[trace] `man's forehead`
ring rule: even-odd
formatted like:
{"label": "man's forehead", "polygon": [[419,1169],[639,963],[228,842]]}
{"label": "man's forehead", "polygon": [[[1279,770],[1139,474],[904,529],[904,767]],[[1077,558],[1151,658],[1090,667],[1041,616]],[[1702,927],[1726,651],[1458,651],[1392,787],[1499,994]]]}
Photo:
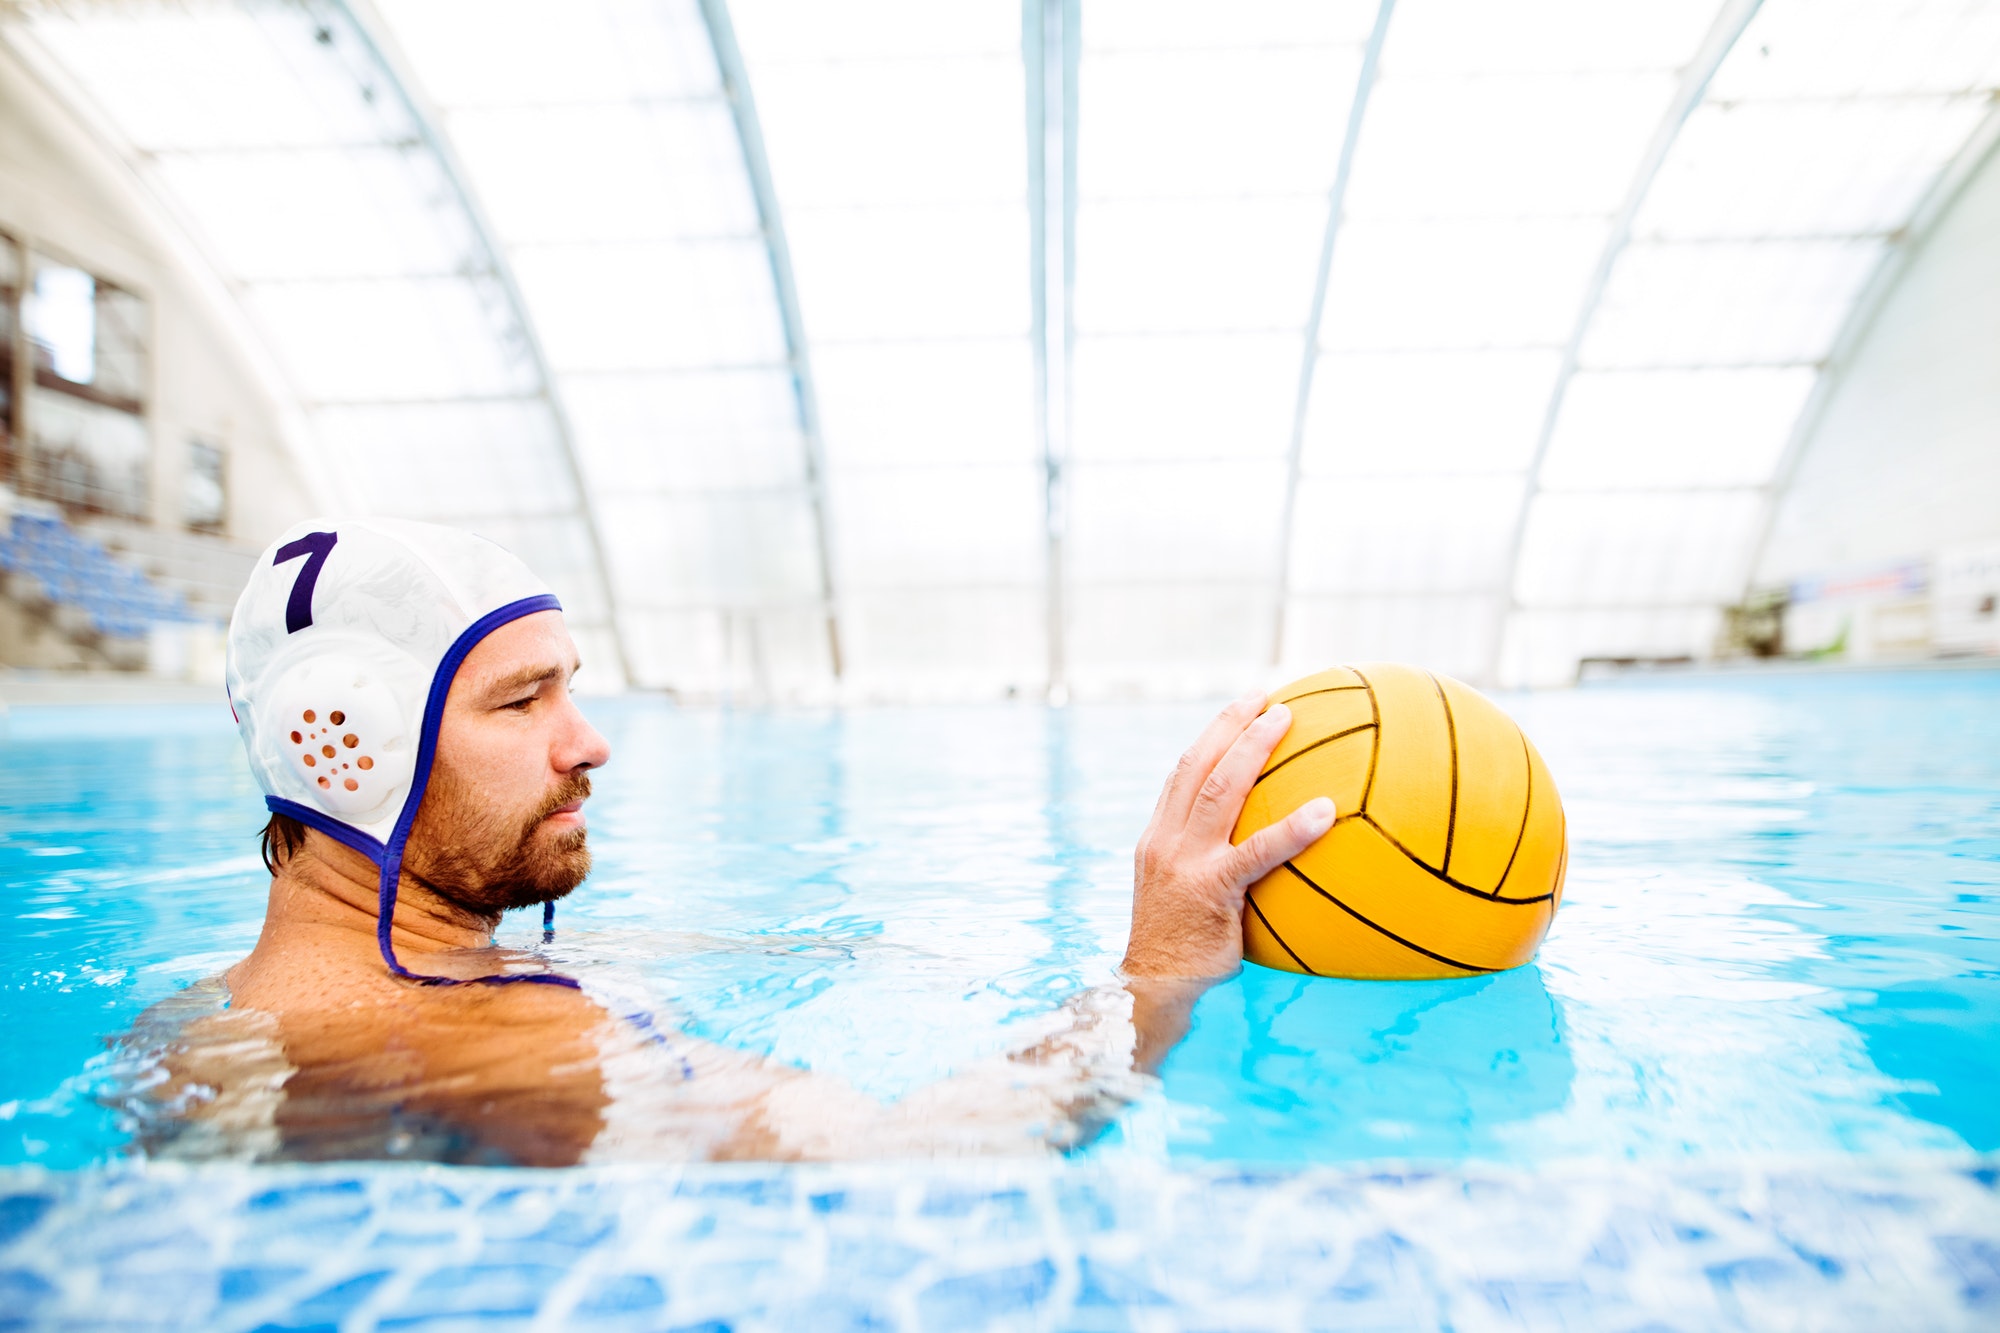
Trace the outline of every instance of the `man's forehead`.
{"label": "man's forehead", "polygon": [[458,681],[482,690],[554,677],[569,677],[580,665],[577,652],[559,611],[546,611],[527,616],[496,629],[472,649],[461,666]]}

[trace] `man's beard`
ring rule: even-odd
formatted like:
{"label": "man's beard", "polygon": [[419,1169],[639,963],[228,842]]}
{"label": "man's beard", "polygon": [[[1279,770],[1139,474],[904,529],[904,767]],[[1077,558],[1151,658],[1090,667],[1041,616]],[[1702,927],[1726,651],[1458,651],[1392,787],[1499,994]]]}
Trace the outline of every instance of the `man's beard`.
{"label": "man's beard", "polygon": [[444,772],[434,772],[409,841],[404,865],[411,875],[447,900],[484,916],[562,898],[581,884],[591,867],[586,828],[544,831],[541,824],[559,808],[588,797],[591,789],[587,775],[576,773],[550,794],[524,823],[513,823],[481,802],[468,784]]}

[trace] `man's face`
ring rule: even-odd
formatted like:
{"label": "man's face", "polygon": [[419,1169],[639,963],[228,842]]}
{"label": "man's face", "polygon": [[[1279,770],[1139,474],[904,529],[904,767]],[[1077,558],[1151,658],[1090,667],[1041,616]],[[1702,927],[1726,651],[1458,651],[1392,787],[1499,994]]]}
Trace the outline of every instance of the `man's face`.
{"label": "man's face", "polygon": [[591,791],[586,771],[608,761],[608,743],[580,714],[568,690],[578,657],[559,612],[549,611],[515,620],[482,640],[463,661],[446,702],[431,777],[406,852],[405,865],[412,875],[460,906],[485,914],[561,898],[576,887],[591,868],[583,803]]}

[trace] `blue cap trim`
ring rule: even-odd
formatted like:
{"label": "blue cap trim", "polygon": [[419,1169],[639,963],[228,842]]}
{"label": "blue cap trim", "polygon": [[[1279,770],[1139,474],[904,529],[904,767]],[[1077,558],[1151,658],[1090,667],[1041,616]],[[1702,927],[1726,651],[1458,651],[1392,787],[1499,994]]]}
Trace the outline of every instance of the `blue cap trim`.
{"label": "blue cap trim", "polygon": [[386,853],[384,843],[313,808],[277,796],[265,796],[265,804],[272,813],[287,816],[340,842],[365,856],[379,868]]}

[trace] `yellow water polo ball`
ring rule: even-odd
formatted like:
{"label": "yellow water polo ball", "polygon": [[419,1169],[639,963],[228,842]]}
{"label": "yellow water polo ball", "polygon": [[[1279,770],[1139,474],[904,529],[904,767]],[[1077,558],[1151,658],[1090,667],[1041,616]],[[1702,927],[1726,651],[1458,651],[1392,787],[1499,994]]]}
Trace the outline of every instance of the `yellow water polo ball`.
{"label": "yellow water polo ball", "polygon": [[1314,975],[1382,979],[1462,977],[1508,969],[1530,960],[1549,928],[1561,899],[1567,856],[1566,823],[1557,789],[1539,753],[1512,719],[1481,694],[1458,681],[1403,664],[1341,666],[1294,682],[1269,697],[1291,708],[1294,720],[1250,791],[1233,836],[1237,843],[1319,795],[1336,802],[1337,822],[1320,840],[1249,888],[1244,915],[1244,955],[1256,964]]}

